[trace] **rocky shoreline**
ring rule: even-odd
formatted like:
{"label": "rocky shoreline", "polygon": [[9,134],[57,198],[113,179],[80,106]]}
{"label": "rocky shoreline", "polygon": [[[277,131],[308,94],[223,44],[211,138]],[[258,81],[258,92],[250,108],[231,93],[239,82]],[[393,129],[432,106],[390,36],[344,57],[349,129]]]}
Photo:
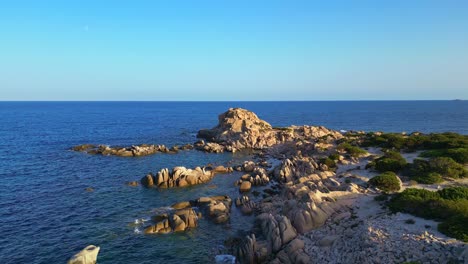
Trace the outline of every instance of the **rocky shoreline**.
{"label": "rocky shoreline", "polygon": [[[179,150],[194,149],[210,153],[235,152],[247,149],[256,149],[255,159],[234,167],[198,167],[191,170],[181,166],[145,175],[141,180],[143,187],[174,188],[207,183],[218,173],[230,173],[237,171],[244,173],[232,188],[238,188],[240,196],[233,198],[223,195],[212,197],[204,197],[191,201],[182,201],[172,206],[171,212],[154,216],[151,225],[145,227],[144,234],[163,234],[182,231],[197,227],[197,222],[204,214],[214,223],[221,224],[231,221],[244,221],[240,219],[230,219],[230,210],[240,210],[242,214],[255,216],[255,220],[248,234],[227,239],[224,252],[234,256],[217,258],[244,263],[372,263],[417,261],[424,263],[444,263],[450,260],[460,264],[468,260],[468,248],[465,242],[440,237],[440,233],[432,234],[433,229],[415,229],[408,225],[394,222],[399,216],[389,215],[389,211],[373,200],[382,190],[368,183],[370,173],[366,166],[380,156],[381,152],[365,151],[353,146],[340,144],[343,139],[351,136],[324,127],[306,126],[293,126],[285,128],[275,128],[246,109],[234,108],[220,115],[218,125],[211,129],[200,130],[197,136],[203,139],[191,145],[168,148],[156,145],[143,145],[124,148],[87,145],[76,146],[73,150],[96,154],[136,157],[158,153],[175,153]],[[359,207],[363,202],[372,208],[366,211]],[[404,184],[397,176],[398,191]],[[231,206],[234,199],[235,209]]]}

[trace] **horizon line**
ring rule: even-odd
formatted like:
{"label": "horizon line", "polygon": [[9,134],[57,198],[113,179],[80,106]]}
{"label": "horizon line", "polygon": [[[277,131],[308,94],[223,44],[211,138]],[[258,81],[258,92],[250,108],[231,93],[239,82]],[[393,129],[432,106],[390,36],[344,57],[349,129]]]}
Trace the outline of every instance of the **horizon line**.
{"label": "horizon line", "polygon": [[396,101],[467,101],[468,99],[355,99],[357,100],[349,99],[326,99],[322,100],[0,100],[0,102],[191,102],[195,103],[199,102],[202,103],[206,103],[227,102],[354,102],[377,101],[385,102]]}

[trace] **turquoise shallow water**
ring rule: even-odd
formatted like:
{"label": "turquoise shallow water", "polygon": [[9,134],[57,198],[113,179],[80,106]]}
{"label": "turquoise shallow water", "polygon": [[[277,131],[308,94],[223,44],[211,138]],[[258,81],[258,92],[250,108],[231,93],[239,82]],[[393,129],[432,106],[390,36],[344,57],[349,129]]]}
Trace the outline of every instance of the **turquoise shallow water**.
{"label": "turquoise shallow water", "polygon": [[[468,102],[449,101],[390,102],[272,102],[264,103],[246,102],[188,103],[134,102],[58,102],[0,103],[0,263],[62,263],[88,244],[100,245],[99,263],[210,263],[217,248],[227,236],[250,227],[244,223],[251,220],[240,215],[234,207],[231,222],[226,225],[214,225],[202,219],[199,228],[186,233],[161,236],[145,236],[134,232],[134,227],[129,225],[136,219],[150,217],[152,209],[168,206],[177,201],[193,199],[201,196],[227,194],[234,197],[238,194],[232,184],[240,175],[219,175],[209,184],[183,189],[160,190],[128,187],[125,182],[139,179],[150,171],[157,171],[164,167],[182,166],[193,167],[210,163],[226,165],[230,160],[240,161],[246,157],[227,154],[208,154],[195,151],[180,152],[176,155],[158,155],[136,158],[92,156],[67,150],[72,146],[84,143],[119,145],[150,143],[171,145],[194,142],[197,130],[217,125],[217,115],[232,107],[243,107],[255,112],[274,126],[281,126],[307,124],[322,125],[336,129],[439,132],[450,131],[468,134]],[[85,187],[94,187],[95,192],[86,192]]]}

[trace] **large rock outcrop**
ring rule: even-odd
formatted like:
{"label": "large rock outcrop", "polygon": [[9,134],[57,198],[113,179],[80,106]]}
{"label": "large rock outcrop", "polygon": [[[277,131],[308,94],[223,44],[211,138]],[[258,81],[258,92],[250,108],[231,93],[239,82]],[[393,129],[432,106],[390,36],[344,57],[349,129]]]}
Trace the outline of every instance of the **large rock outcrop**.
{"label": "large rock outcrop", "polygon": [[[228,111],[220,115],[218,125],[211,129],[204,129],[199,131],[197,137],[222,145],[217,145],[216,149],[221,150],[223,145],[226,151],[234,151],[247,148],[256,149],[262,149],[285,142],[304,139],[316,139],[329,136],[334,139],[338,139],[342,137],[341,133],[319,126],[293,126],[285,128],[273,128],[270,124],[265,121],[260,119],[255,113],[241,108],[230,108]],[[207,149],[213,152],[213,146],[204,146],[200,145],[198,149]]]}
{"label": "large rock outcrop", "polygon": [[218,119],[220,123],[212,129],[200,130],[197,137],[208,139],[206,140],[217,142],[227,142],[238,148],[246,148],[250,147],[253,148],[258,145],[257,141],[263,132],[273,129],[269,123],[258,118],[256,114],[247,110],[239,108],[231,108],[226,112],[221,114]]}

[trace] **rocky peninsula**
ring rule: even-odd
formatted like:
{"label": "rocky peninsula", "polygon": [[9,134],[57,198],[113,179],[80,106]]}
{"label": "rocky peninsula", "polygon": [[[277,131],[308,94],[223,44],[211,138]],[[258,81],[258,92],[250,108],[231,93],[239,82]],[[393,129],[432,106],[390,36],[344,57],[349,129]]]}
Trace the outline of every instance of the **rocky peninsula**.
{"label": "rocky peninsula", "polygon": [[[467,183],[468,137],[456,134],[396,134],[356,132],[352,131],[343,133],[320,126],[307,126],[273,127],[254,113],[240,108],[232,108],[219,116],[217,125],[213,128],[200,130],[196,136],[202,140],[187,145],[182,149],[214,153],[252,150],[254,154],[249,161],[230,167],[198,167],[190,170],[182,166],[170,170],[166,168],[144,176],[140,181],[145,188],[185,188],[192,185],[208,183],[217,173],[242,173],[233,188],[238,188],[239,197],[230,197],[223,194],[212,197],[201,197],[192,201],[181,201],[171,206],[166,213],[155,215],[150,225],[145,226],[144,232],[147,236],[185,231],[197,227],[199,221],[205,217],[215,224],[224,224],[230,221],[246,221],[245,225],[251,225],[250,232],[226,239],[222,258],[215,258],[221,263],[235,263],[314,263],[468,263],[468,233],[465,222],[468,218],[468,190]],[[176,152],[179,148],[168,149],[157,145],[144,145],[119,148],[81,145],[72,149],[93,154],[128,156],[132,157],[152,154]],[[407,202],[408,195],[416,195],[414,189],[437,193],[440,203],[436,209],[442,211],[448,206],[455,208],[443,216],[413,210],[414,203]],[[230,219],[230,210],[239,210],[246,215],[253,215],[255,220],[251,222],[240,218]],[[444,221],[451,221],[453,228],[444,228]]]}

